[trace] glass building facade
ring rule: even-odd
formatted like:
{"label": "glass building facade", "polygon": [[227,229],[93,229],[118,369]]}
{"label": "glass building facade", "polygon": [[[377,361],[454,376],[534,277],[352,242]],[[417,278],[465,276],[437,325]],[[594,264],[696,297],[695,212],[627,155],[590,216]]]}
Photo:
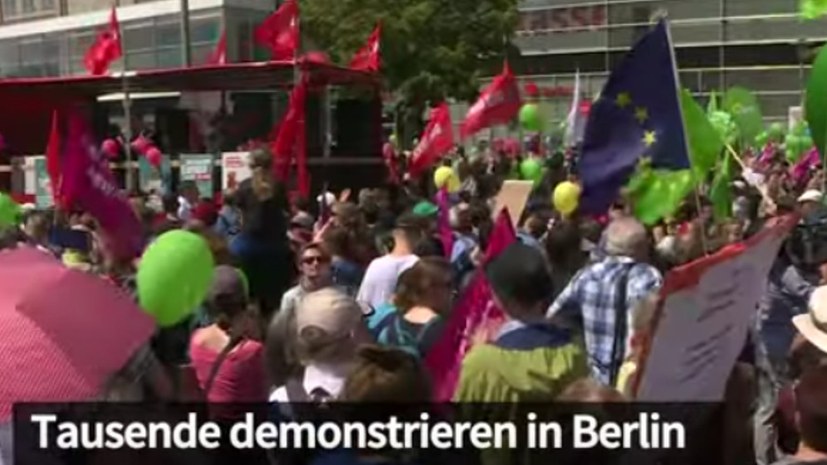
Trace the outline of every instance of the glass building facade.
{"label": "glass building facade", "polygon": [[[105,23],[111,2],[106,0],[0,0],[0,77],[42,77],[87,74],[82,62],[84,55]],[[112,71],[121,71],[125,65],[129,70],[175,68],[183,65],[180,4],[178,0],[132,0],[119,2],[127,5],[118,8],[125,58],[112,64]],[[228,60],[233,61],[246,61],[258,58],[261,52],[255,49],[252,39],[252,29],[272,11],[264,2],[256,9],[233,6],[231,1],[208,1],[190,0],[191,10],[189,16],[192,59],[194,64],[204,63],[214,49],[223,29],[227,29],[228,45]],[[94,17],[93,24],[79,27],[66,26],[66,20],[72,21],[79,16]],[[75,13],[68,7],[85,1],[86,5],[82,12]],[[212,8],[193,8],[199,4],[215,4]],[[167,8],[154,8],[162,4]]]}
{"label": "glass building facade", "polygon": [[522,0],[520,4],[520,21],[515,42],[521,50],[521,58],[512,66],[523,80],[537,83],[553,119],[560,120],[568,113],[575,73],[581,72],[581,88],[586,95],[595,95],[600,91],[608,74],[638,37],[648,29],[653,19],[665,14],[669,17],[681,83],[704,101],[711,92],[738,85],[752,89],[759,98],[765,118],[769,120],[787,120],[790,107],[800,106],[811,65],[818,48],[827,40],[827,20],[802,22],[798,16],[798,0]]}

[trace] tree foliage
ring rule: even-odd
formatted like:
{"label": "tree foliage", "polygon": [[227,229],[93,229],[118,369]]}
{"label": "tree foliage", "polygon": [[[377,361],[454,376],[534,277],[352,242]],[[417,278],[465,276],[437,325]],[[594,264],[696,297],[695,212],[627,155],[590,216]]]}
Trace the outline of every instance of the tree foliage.
{"label": "tree foliage", "polygon": [[517,22],[517,0],[302,0],[300,4],[305,39],[328,52],[335,62],[346,65],[354,54],[365,42],[378,21],[382,24],[382,74],[388,89],[392,91],[397,99],[397,109],[418,120],[428,105],[447,98],[470,101],[476,97],[486,63],[501,61],[507,49]]}

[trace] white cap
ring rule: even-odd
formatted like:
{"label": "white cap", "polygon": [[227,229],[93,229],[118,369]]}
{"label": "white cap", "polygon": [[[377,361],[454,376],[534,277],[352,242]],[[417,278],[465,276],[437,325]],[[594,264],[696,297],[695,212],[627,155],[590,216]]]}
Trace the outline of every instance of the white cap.
{"label": "white cap", "polygon": [[812,202],[821,203],[823,198],[823,194],[819,191],[814,189],[811,189],[804,192],[797,200],[798,203],[808,202]]}
{"label": "white cap", "polygon": [[827,286],[819,286],[812,294],[809,301],[809,313],[793,317],[792,322],[803,337],[823,352],[827,353]]}

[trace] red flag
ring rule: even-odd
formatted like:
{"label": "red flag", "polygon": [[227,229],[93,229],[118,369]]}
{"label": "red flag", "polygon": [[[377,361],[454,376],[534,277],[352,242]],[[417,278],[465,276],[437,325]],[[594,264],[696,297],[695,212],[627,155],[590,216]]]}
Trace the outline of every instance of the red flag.
{"label": "red flag", "polygon": [[[437,401],[450,401],[455,391],[459,378],[462,360],[471,347],[474,339],[479,333],[488,334],[492,337],[504,320],[503,312],[493,302],[491,288],[481,267],[476,273],[471,282],[461,296],[450,315],[440,338],[426,356],[425,365],[435,381],[434,391]],[[504,209],[498,216],[491,235],[483,263],[487,263],[498,255],[517,239],[508,211]]]}
{"label": "red flag", "polygon": [[223,65],[227,63],[227,59],[226,55],[227,51],[227,42],[226,31],[223,31],[218,41],[214,50],[208,58],[207,64],[212,65]]}
{"label": "red flag", "polygon": [[59,115],[57,110],[53,110],[51,130],[45,153],[46,161],[46,168],[50,183],[52,196],[56,205],[61,206],[60,197],[61,180],[60,147],[60,138]]}
{"label": "red flag", "polygon": [[408,172],[414,177],[420,174],[435,162],[444,154],[450,150],[454,144],[453,133],[453,128],[451,120],[450,109],[446,103],[442,102],[440,105],[432,109],[429,122],[424,131],[420,141],[412,154]]}
{"label": "red flag", "polygon": [[87,70],[93,75],[98,75],[105,74],[108,70],[110,64],[122,56],[121,33],[115,7],[111,8],[110,19],[106,29],[102,30],[91,47],[89,48],[84,57],[84,64]]}
{"label": "red flag", "polygon": [[274,168],[276,177],[285,182],[288,178],[291,164],[294,158],[294,152],[297,148],[301,149],[302,145],[298,143],[298,138],[304,138],[304,132],[305,106],[307,90],[307,83],[304,79],[294,87],[291,93],[288,111],[279,125],[278,133],[275,139],[271,144],[271,149],[274,159]]}
{"label": "red flag", "polygon": [[381,24],[377,24],[374,30],[369,37],[366,44],[355,54],[350,64],[350,68],[355,70],[373,72],[379,72],[381,61],[380,50]]}
{"label": "red flag", "polygon": [[300,39],[299,22],[299,8],[296,0],[288,0],[259,25],[255,31],[255,42],[271,50],[271,59],[275,61],[282,60],[291,60],[295,58]]}
{"label": "red flag", "polygon": [[506,63],[502,72],[489,86],[484,89],[476,103],[471,107],[461,128],[461,134],[463,138],[467,137],[485,128],[500,124],[506,124],[517,115],[522,104],[518,84],[507,63]]}

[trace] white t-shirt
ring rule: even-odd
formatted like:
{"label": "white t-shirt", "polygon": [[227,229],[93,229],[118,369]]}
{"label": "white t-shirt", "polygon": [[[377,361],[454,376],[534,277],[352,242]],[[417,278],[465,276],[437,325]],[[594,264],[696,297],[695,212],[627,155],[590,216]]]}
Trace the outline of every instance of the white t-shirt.
{"label": "white t-shirt", "polygon": [[390,255],[386,255],[372,261],[368,267],[365,274],[357,296],[357,301],[374,309],[390,301],[395,291],[398,278],[401,273],[414,265],[420,259],[415,255],[396,256]]}

